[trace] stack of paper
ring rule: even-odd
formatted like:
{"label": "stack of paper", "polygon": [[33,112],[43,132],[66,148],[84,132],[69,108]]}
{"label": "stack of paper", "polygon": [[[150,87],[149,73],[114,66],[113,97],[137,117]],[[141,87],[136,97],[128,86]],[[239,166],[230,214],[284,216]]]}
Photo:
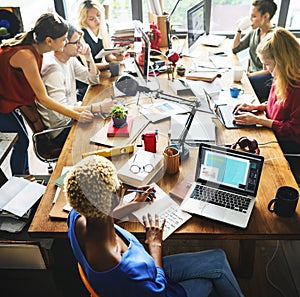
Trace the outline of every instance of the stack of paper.
{"label": "stack of paper", "polygon": [[[133,213],[142,224],[143,222],[143,215],[147,216],[149,213],[154,218],[156,213],[160,220],[167,219],[164,227],[163,236],[163,241],[169,236],[177,229],[193,216],[181,210],[179,205],[156,184],[154,183],[150,185],[154,187],[156,191],[155,196],[156,194],[156,198],[151,204],[145,203],[144,207],[138,210]],[[131,193],[129,198],[124,197],[128,201],[132,200],[135,193]]]}
{"label": "stack of paper", "polygon": [[118,176],[122,182],[132,186],[137,187],[145,185],[152,181],[154,177],[158,178],[163,171],[164,166],[163,159],[163,154],[154,153],[142,150],[139,150],[123,165],[118,172]]}

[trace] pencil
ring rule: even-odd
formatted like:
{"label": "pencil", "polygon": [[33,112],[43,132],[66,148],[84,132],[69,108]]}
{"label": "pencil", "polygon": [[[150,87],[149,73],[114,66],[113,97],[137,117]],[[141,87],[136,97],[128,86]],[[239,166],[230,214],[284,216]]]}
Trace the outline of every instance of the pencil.
{"label": "pencil", "polygon": [[[128,189],[127,192],[132,192],[143,193],[147,192],[144,190],[132,189]],[[148,194],[154,195],[155,193],[156,192],[151,192]]]}

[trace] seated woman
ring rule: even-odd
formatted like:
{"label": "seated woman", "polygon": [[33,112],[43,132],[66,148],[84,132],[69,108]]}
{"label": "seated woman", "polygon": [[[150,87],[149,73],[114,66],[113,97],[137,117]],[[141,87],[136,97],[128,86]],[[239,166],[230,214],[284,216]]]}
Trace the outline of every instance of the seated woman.
{"label": "seated woman", "polygon": [[250,57],[249,63],[248,76],[251,84],[260,102],[263,102],[267,100],[272,82],[272,77],[269,73],[263,66],[256,52],[257,47],[266,35],[274,29],[274,25],[270,22],[276,12],[277,6],[273,0],[253,0],[250,13],[250,19],[252,23],[252,30],[241,39],[241,30],[239,26],[234,38],[233,47],[233,53],[235,54],[248,48]]}
{"label": "seated woman", "polygon": [[118,180],[115,167],[108,159],[100,156],[91,156],[80,161],[69,173],[65,180],[65,190],[68,201],[73,208],[68,216],[68,235],[74,255],[81,266],[92,288],[101,296],[117,297],[138,296],[220,296],[227,297],[243,296],[236,280],[231,270],[225,254],[222,250],[214,250],[162,257],[162,234],[165,222],[160,223],[158,217],[144,217],[144,224],[146,228],[146,237],[145,244],[149,247],[147,252],[137,238],[114,223],[114,218],[120,218],[143,206],[147,198],[155,199],[154,188],[146,186],[140,188],[145,193],[137,193],[134,199],[128,204],[124,206],[118,206],[121,199],[121,186]]}
{"label": "seated woman", "polygon": [[[110,38],[107,25],[105,21],[105,13],[103,5],[98,2],[100,1],[87,0],[82,2],[79,6],[79,25],[83,32],[83,37],[86,43],[90,46],[93,58],[95,62],[97,67],[100,71],[108,69],[109,62],[116,61],[121,61],[125,58],[122,53],[110,54],[105,56],[105,61],[102,60],[102,58],[98,59],[94,57],[104,48],[112,48],[113,45]],[[77,83],[78,88],[81,95],[84,95],[87,85],[81,83]]]}
{"label": "seated woman", "polygon": [[259,117],[249,112],[244,113],[235,117],[236,123],[241,125],[250,124],[258,124],[273,129],[276,135],[283,152],[287,154],[296,153],[300,153],[300,61],[300,50],[299,43],[295,36],[287,30],[283,28],[276,28],[272,34],[264,39],[257,48],[257,53],[262,62],[274,78],[272,86],[267,104],[252,105],[242,104],[235,107],[235,111],[241,110],[246,111],[260,110],[266,112],[266,118]]}

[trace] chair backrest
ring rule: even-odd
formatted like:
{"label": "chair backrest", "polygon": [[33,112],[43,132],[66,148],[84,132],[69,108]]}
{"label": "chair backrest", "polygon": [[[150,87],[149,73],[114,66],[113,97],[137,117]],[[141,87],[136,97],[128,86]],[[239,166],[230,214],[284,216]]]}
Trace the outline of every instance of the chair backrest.
{"label": "chair backrest", "polygon": [[42,133],[47,130],[44,124],[39,113],[35,104],[28,106],[19,106],[22,115],[28,124],[31,129],[33,133],[33,139],[34,149],[36,154],[38,158],[44,162],[55,162],[58,158],[62,149],[62,146],[57,144],[52,141],[49,133]]}
{"label": "chair backrest", "polygon": [[78,267],[79,273],[83,283],[90,294],[90,297],[99,297],[101,296],[97,294],[91,286],[87,279],[83,270],[79,262],[78,263]]}

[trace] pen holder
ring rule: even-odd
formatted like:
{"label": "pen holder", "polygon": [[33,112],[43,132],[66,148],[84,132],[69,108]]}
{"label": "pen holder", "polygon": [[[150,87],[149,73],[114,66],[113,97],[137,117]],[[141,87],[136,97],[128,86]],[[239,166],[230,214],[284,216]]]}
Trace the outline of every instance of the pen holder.
{"label": "pen holder", "polygon": [[166,147],[166,148],[164,151],[164,159],[166,172],[171,175],[175,174],[180,171],[179,170],[180,159],[179,152],[176,148],[172,147]]}

